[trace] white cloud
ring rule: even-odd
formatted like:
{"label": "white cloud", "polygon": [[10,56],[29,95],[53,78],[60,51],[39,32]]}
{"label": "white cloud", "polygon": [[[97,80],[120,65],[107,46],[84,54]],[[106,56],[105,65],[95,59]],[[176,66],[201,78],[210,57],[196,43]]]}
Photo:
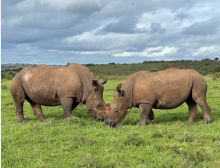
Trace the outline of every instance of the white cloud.
{"label": "white cloud", "polygon": [[124,52],[113,54],[115,56],[120,56],[124,57],[135,56],[152,57],[163,57],[174,54],[178,51],[178,48],[174,47],[169,47],[165,46],[167,47],[157,47],[147,48],[140,52]]}
{"label": "white cloud", "polygon": [[90,48],[90,50],[126,50],[130,49],[135,48],[135,43],[138,43],[138,41],[149,38],[149,35],[145,35],[145,37],[143,37],[143,34],[123,34],[108,32],[110,33],[100,34],[96,34],[97,29],[90,32],[85,32],[81,34],[74,36],[68,37],[63,40],[64,44],[69,45],[73,45],[83,46],[83,47],[86,51],[86,48]]}
{"label": "white cloud", "polygon": [[194,56],[199,56],[203,55],[218,54],[219,56],[220,52],[220,46],[216,45],[212,45],[208,46],[204,46],[199,48],[191,54]]}
{"label": "white cloud", "polygon": [[[183,0],[171,0],[167,1],[161,0],[148,0],[144,4],[142,0],[129,0],[125,1],[121,0],[112,1],[106,0],[28,0],[2,0],[2,47],[4,60],[10,62],[9,58],[18,59],[18,62],[26,61],[26,59],[21,59],[24,54],[28,57],[36,56],[36,60],[40,54],[45,55],[40,58],[46,61],[48,56],[45,51],[52,51],[50,58],[58,56],[62,60],[63,55],[74,56],[79,56],[83,55],[92,58],[102,59],[108,61],[110,57],[116,61],[124,59],[125,61],[134,59],[145,60],[162,59],[166,60],[171,59],[191,59],[192,57],[196,59],[201,59],[205,57],[212,58],[219,54],[220,32],[220,11],[219,9],[220,1],[215,0],[211,1],[200,0],[202,1],[191,0],[187,1]],[[16,47],[23,44],[31,47],[31,55],[27,55],[27,50],[23,47]]]}
{"label": "white cloud", "polygon": [[173,22],[175,17],[175,13],[171,12],[172,11],[165,9],[167,10],[161,10],[150,12],[144,12],[138,20],[136,26],[137,28],[142,29],[146,29],[150,28],[151,24],[157,22],[155,23],[160,23],[163,27],[167,27],[170,22]]}
{"label": "white cloud", "polygon": [[206,1],[202,3],[198,1],[199,2],[186,11],[186,13],[190,15],[191,16],[190,18],[192,22],[203,22],[209,20],[209,19],[220,15],[219,5],[217,1],[216,2],[214,1]]}

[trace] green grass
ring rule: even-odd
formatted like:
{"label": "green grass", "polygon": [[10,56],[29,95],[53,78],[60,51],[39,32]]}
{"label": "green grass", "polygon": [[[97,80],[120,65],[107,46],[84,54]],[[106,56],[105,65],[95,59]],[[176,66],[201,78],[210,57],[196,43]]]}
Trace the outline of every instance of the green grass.
{"label": "green grass", "polygon": [[[96,122],[91,118],[84,105],[78,106],[74,111],[69,122],[63,121],[63,112],[61,107],[43,107],[43,111],[47,118],[45,122],[38,121],[32,112],[30,105],[26,102],[24,107],[27,124],[18,123],[15,114],[15,110],[9,90],[10,80],[4,80],[2,82],[2,159],[2,167],[7,168],[11,167],[22,168],[26,167],[37,168],[94,167],[132,167],[187,167],[220,167],[220,79],[213,80],[212,78],[206,77],[208,84],[208,101],[212,109],[212,114],[214,118],[214,122],[207,125],[202,122],[202,115],[200,111],[197,121],[193,124],[187,123],[188,115],[188,110],[186,104],[180,107],[172,110],[155,110],[155,117],[157,124],[141,127],[137,126],[140,114],[138,109],[131,109],[123,122],[116,128],[111,128],[101,122]],[[112,95],[115,87],[123,79],[113,79],[108,81],[105,87],[104,97],[106,102],[110,103],[112,99]]]}

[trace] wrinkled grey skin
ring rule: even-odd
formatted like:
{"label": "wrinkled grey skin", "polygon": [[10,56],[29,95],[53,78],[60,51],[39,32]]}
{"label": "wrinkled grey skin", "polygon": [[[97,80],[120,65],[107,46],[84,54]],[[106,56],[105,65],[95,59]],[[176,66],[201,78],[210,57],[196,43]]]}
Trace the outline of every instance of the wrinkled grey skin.
{"label": "wrinkled grey skin", "polygon": [[20,122],[24,122],[23,104],[26,99],[31,105],[34,113],[40,120],[44,120],[44,116],[42,112],[41,105],[49,106],[53,106],[62,105],[64,112],[64,117],[66,118],[70,116],[73,109],[80,103],[86,104],[87,108],[95,119],[102,119],[101,114],[104,109],[105,103],[103,99],[103,86],[106,82],[106,80],[99,82],[96,79],[93,73],[86,67],[82,65],[76,64],[69,64],[65,66],[34,65],[35,66],[22,69],[12,80],[11,85],[11,92],[14,102],[16,109],[16,113],[18,118]]}
{"label": "wrinkled grey skin", "polygon": [[213,121],[210,112],[211,110],[206,100],[207,86],[206,82],[201,74],[200,74],[194,70],[188,69],[183,69],[171,68],[163,71],[151,72],[141,71],[130,75],[124,83],[116,88],[114,99],[110,107],[105,113],[106,123],[111,126],[115,126],[126,116],[127,110],[133,107],[139,107],[141,112],[141,118],[139,124],[142,125],[146,125],[149,121],[154,119],[154,115],[152,109],[172,109],[177,107],[186,102],[188,106],[189,110],[189,122],[191,123],[195,121],[197,112],[197,104],[202,108],[204,121],[206,123]]}

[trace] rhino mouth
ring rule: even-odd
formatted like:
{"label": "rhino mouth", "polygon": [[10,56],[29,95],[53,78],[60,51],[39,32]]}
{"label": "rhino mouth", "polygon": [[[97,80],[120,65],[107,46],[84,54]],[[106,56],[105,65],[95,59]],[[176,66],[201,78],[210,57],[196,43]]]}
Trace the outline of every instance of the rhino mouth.
{"label": "rhino mouth", "polygon": [[99,121],[104,121],[104,118],[102,116],[98,115],[96,110],[91,110],[93,109],[89,110],[91,115],[94,119],[94,120]]}
{"label": "rhino mouth", "polygon": [[116,127],[118,123],[119,122],[117,122],[110,120],[105,120],[105,123],[111,127]]}
{"label": "rhino mouth", "polygon": [[95,116],[97,117],[94,117],[96,121],[103,122],[104,120],[105,119],[99,116]]}

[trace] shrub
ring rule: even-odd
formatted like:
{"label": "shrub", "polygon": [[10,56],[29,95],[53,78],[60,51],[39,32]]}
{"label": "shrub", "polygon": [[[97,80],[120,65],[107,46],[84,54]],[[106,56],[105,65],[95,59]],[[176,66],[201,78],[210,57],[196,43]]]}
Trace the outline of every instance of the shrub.
{"label": "shrub", "polygon": [[214,81],[215,80],[220,79],[220,72],[215,72],[217,73],[213,73],[210,75]]}
{"label": "shrub", "polygon": [[4,76],[3,80],[4,79],[11,80],[12,79],[14,75],[11,73],[5,73]]}

